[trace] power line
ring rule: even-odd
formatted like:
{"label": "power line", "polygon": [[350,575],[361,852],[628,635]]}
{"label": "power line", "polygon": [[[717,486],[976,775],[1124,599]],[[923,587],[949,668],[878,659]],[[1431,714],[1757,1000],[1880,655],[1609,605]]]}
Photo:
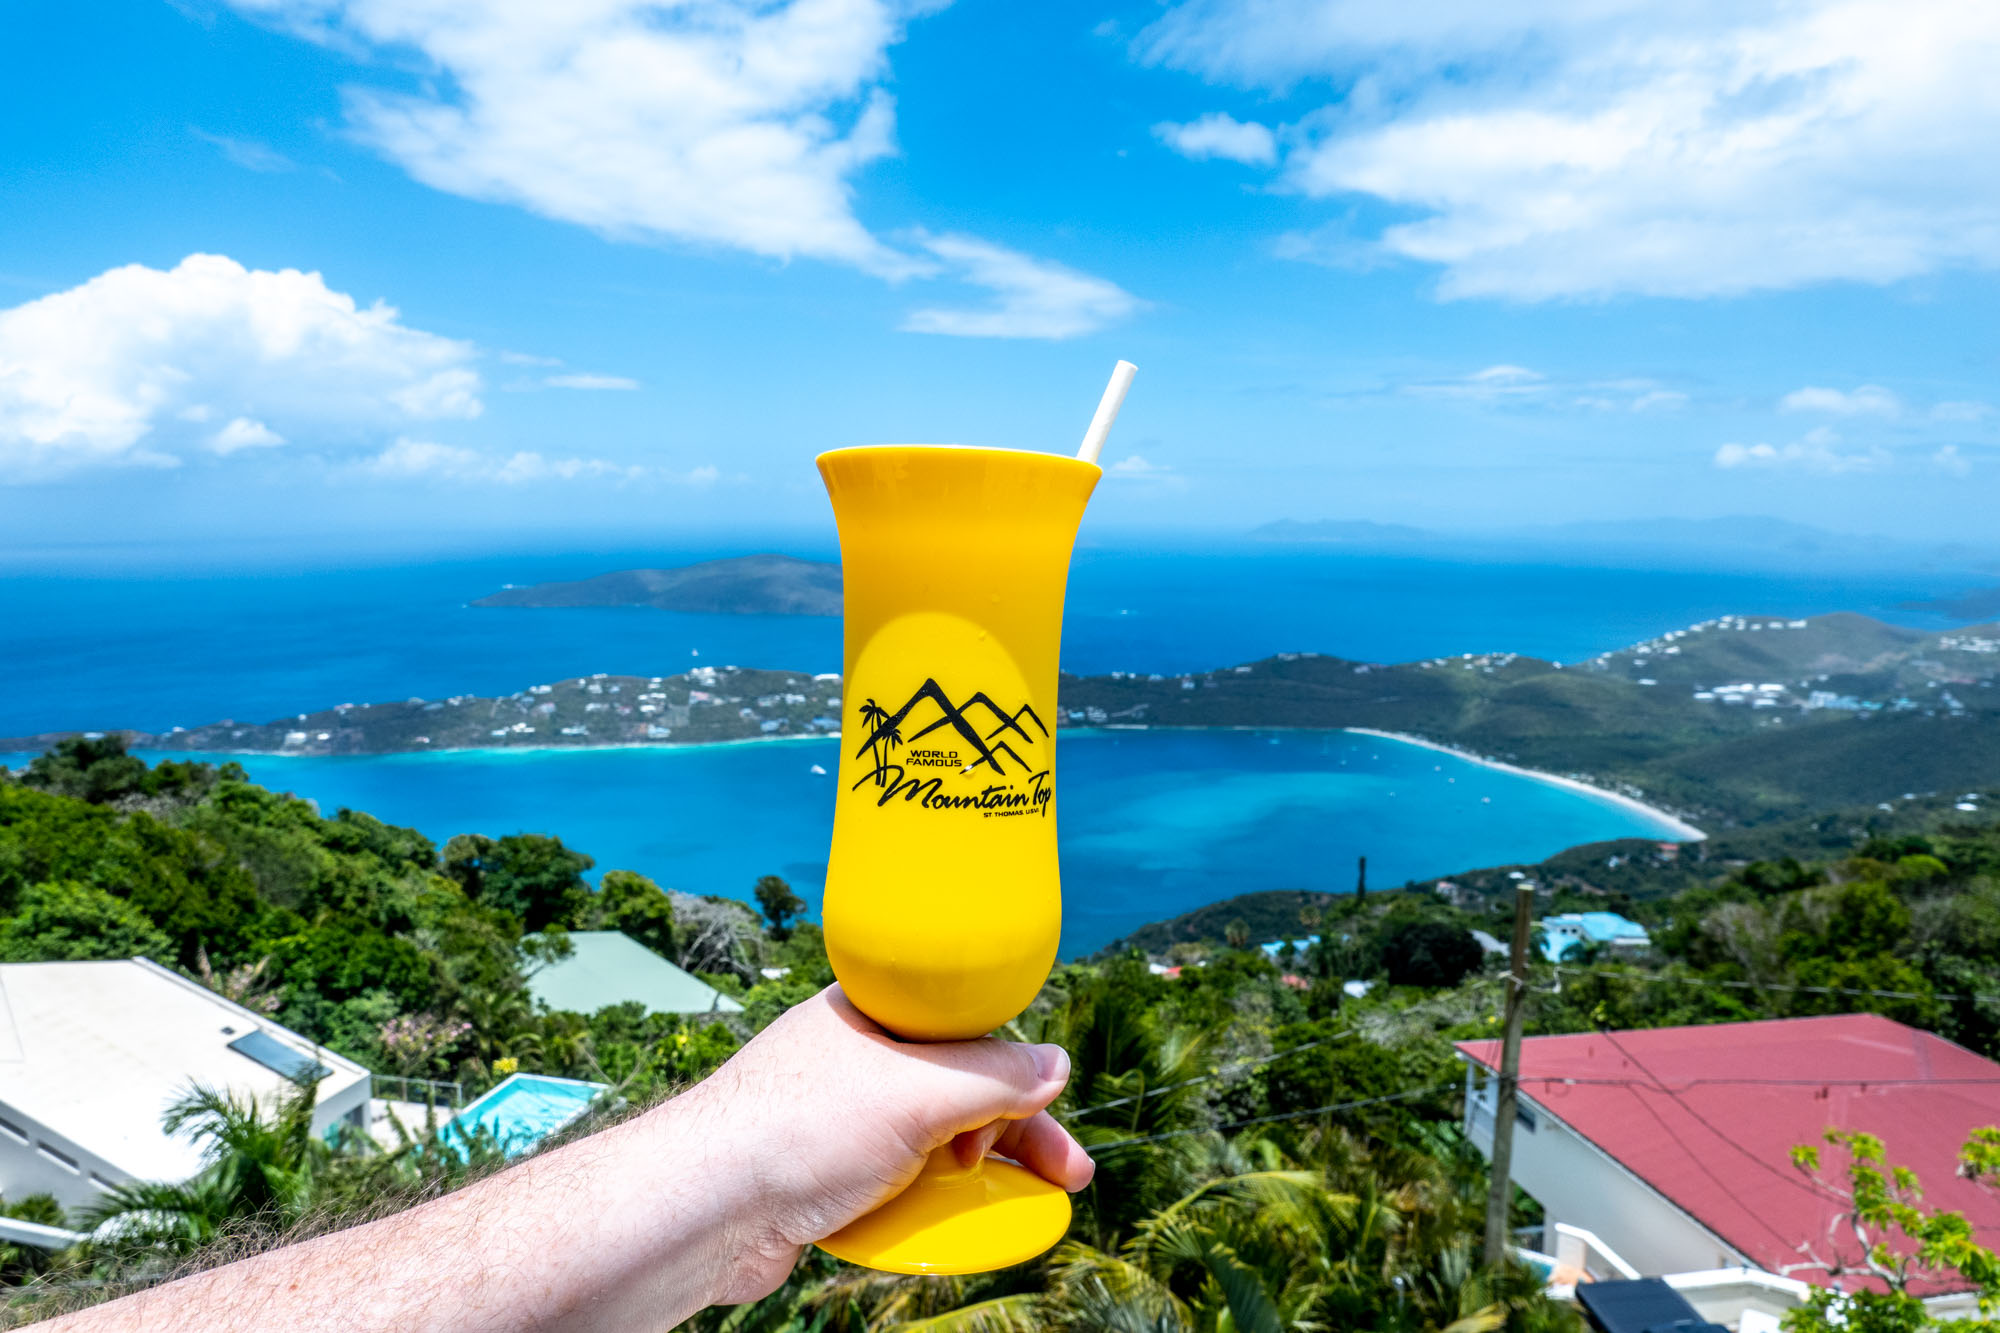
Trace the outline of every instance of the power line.
{"label": "power line", "polygon": [[1609,968],[1585,968],[1556,966],[1554,970],[1559,976],[1566,971],[1576,975],[1606,976],[1641,982],[1655,981],[1686,985],[1748,990],[1907,999],[1980,1002],[1989,1001],[2000,1002],[2000,994],[1919,993],[1878,989],[1767,983],[1696,977],[1664,973],[1641,973]]}
{"label": "power line", "polygon": [[[1694,1079],[1671,1087],[1656,1078],[1644,1080],[1553,1075],[1538,1076],[1522,1074],[1519,1081],[1584,1086],[1631,1086],[1651,1088],[1673,1095],[1700,1086],[1779,1086],[1832,1087],[2000,1085],[2000,1077],[1949,1079],[1919,1078],[1793,1079],[1745,1077],[1707,1077]],[[1600,1035],[1611,1036],[1600,1029]]]}
{"label": "power line", "polygon": [[[1287,1057],[1330,1044],[1362,1031],[1357,1025],[1277,1052],[1230,1062],[1207,1073],[1155,1088],[1142,1089],[1139,1093],[1089,1105],[1068,1114],[1064,1123],[1070,1123],[1099,1111],[1125,1105],[1274,1062]],[[1394,1015],[1409,1015],[1425,1007],[1455,1000],[1502,978],[1484,978],[1473,983],[1461,991],[1414,1004],[1402,1010],[1392,1011]]]}
{"label": "power line", "polygon": [[1453,1081],[1430,1086],[1410,1089],[1382,1096],[1339,1103],[1304,1110],[1268,1115],[1212,1126],[1202,1126],[1119,1140],[1090,1146],[1088,1150],[1092,1155],[1112,1149],[1158,1142],[1194,1134],[1220,1133],[1260,1124],[1286,1121],[1403,1100],[1457,1088],[1459,1082]]}
{"label": "power line", "polygon": [[1070,1114],[1067,1118],[1071,1122],[1100,1111],[1132,1103],[1228,1075],[1238,1073],[1313,1049],[1331,1044],[1355,1033],[1357,1029],[1349,1028],[1312,1041],[1262,1056],[1250,1057],[1221,1066],[1207,1073],[1157,1087],[1143,1090],[1139,1093],[1089,1105]]}
{"label": "power line", "polygon": [[[1640,1104],[1660,1128],[1726,1197],[1735,1197],[1731,1187],[1711,1167],[1706,1157],[1696,1152],[1667,1121],[1657,1108],[1644,1098],[1639,1098]],[[1648,1067],[1625,1049],[1609,1031],[1600,1033],[1629,1061],[1643,1072],[1652,1085],[1661,1091],[1681,1109],[1743,1153],[1796,1186],[1797,1180],[1786,1177],[1725,1136],[1708,1121],[1690,1108],[1676,1095],[1664,1088]],[[1760,1209],[1751,1209],[1752,1217],[1775,1239],[1782,1245],[1786,1238]]]}
{"label": "power line", "polygon": [[[2000,1085],[2000,1079],[1889,1079],[1813,1080],[1744,1078],[1704,1078],[1670,1088],[1606,1033],[1601,1033],[1647,1074],[1647,1078],[1590,1078],[1520,1075],[1521,1083],[1625,1087],[1660,1092],[1730,1145],[1792,1184],[1797,1182],[1734,1141],[1681,1099],[1679,1093],[1703,1084],[1735,1086],[1779,1086]],[[1399,1092],[1296,1111],[1262,1116],[1211,1126],[1199,1126],[1088,1146],[1092,1155],[1118,1148],[1147,1144],[1195,1134],[1220,1133],[1262,1124],[1291,1120],[1414,1098],[1457,1088],[1461,1085],[1456,1081],[1403,1090]]]}

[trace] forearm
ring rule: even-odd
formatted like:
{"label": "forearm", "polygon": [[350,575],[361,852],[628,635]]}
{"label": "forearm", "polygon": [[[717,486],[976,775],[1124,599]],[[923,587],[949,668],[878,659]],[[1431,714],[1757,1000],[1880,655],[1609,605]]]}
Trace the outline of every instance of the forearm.
{"label": "forearm", "polygon": [[669,1328],[713,1300],[726,1288],[745,1181],[698,1097],[688,1096],[612,1129],[407,1212],[203,1273],[79,1314],[51,1327],[71,1333],[145,1329],[149,1333],[229,1333],[281,1328],[288,1333],[419,1328],[447,1333],[490,1333],[550,1329],[644,1330]]}

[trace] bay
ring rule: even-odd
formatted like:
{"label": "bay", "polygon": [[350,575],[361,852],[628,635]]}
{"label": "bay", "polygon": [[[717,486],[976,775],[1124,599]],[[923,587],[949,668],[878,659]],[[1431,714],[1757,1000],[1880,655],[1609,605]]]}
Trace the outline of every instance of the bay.
{"label": "bay", "polygon": [[[674,564],[770,548],[750,545],[368,561],[360,557],[321,566],[263,564],[193,569],[165,563],[28,570],[0,562],[0,736],[127,727],[156,732],[228,718],[260,722],[343,703],[510,693],[531,684],[600,672],[656,676],[707,663],[829,672],[840,668],[840,622],[832,618],[678,614],[638,608],[501,610],[468,605],[504,585],[579,578],[613,569]],[[1065,617],[1063,665],[1075,673],[1200,671],[1293,650],[1390,663],[1459,652],[1510,651],[1570,662],[1723,613],[1799,616],[1846,609],[1939,629],[1947,623],[1895,608],[1899,601],[1969,588],[1971,577],[1934,571],[1724,571],[1461,559],[1252,544],[1157,548],[1083,547],[1075,556]],[[834,551],[790,544],[797,553],[833,559]]]}
{"label": "bay", "polygon": [[[1067,730],[1061,733],[1059,771],[1065,957],[1092,952],[1138,926],[1237,894],[1266,889],[1352,890],[1358,856],[1368,856],[1370,884],[1385,888],[1479,866],[1534,861],[1573,845],[1619,837],[1673,838],[1672,826],[1630,806],[1412,744],[1343,731]],[[596,859],[593,879],[609,868],[634,869],[679,890],[747,899],[760,874],[782,874],[817,912],[823,890],[839,742],[816,739],[682,747],[445,753],[362,757],[236,756],[256,781],[315,800],[327,814],[345,805],[418,830],[440,842],[457,833],[549,832]],[[978,904],[981,913],[1005,913],[1002,901]]]}

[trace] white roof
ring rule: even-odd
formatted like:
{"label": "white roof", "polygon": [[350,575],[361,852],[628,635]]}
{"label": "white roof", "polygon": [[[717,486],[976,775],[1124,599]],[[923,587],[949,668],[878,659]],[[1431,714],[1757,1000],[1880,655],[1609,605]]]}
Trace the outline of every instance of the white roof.
{"label": "white roof", "polygon": [[168,1138],[160,1124],[166,1109],[195,1082],[253,1096],[268,1107],[292,1087],[280,1073],[229,1045],[258,1030],[291,1052],[328,1068],[317,1089],[323,1102],[369,1077],[367,1070],[147,959],[0,964],[0,1102],[138,1179],[183,1180],[202,1166],[199,1147],[185,1138]]}

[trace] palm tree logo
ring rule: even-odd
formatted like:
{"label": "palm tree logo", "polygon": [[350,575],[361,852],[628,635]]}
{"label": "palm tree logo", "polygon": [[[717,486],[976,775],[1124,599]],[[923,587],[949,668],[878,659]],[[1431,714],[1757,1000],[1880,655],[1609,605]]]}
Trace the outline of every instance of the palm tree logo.
{"label": "palm tree logo", "polygon": [[[1030,722],[1046,737],[1049,731],[1031,706],[1025,704],[1010,714],[982,691],[974,693],[963,705],[955,704],[934,678],[926,680],[897,712],[889,713],[871,697],[859,708],[861,719],[869,732],[853,757],[869,756],[875,765],[871,775],[878,786],[886,786],[892,748],[905,743],[900,728],[920,703],[928,700],[938,708],[940,716],[918,730],[910,739],[912,743],[940,729],[949,728],[978,756],[961,770],[966,773],[988,764],[995,774],[1007,774],[1002,756],[1024,769],[1031,767],[1007,741],[998,738],[1009,731],[1027,747],[1037,742],[1022,724],[1023,718]],[[983,706],[996,726],[984,737],[967,714],[976,706]]]}
{"label": "palm tree logo", "polygon": [[869,734],[866,748],[874,759],[875,767],[872,775],[878,787],[885,784],[890,750],[902,743],[899,726],[890,722],[888,713],[871,696],[860,708],[861,719]]}

